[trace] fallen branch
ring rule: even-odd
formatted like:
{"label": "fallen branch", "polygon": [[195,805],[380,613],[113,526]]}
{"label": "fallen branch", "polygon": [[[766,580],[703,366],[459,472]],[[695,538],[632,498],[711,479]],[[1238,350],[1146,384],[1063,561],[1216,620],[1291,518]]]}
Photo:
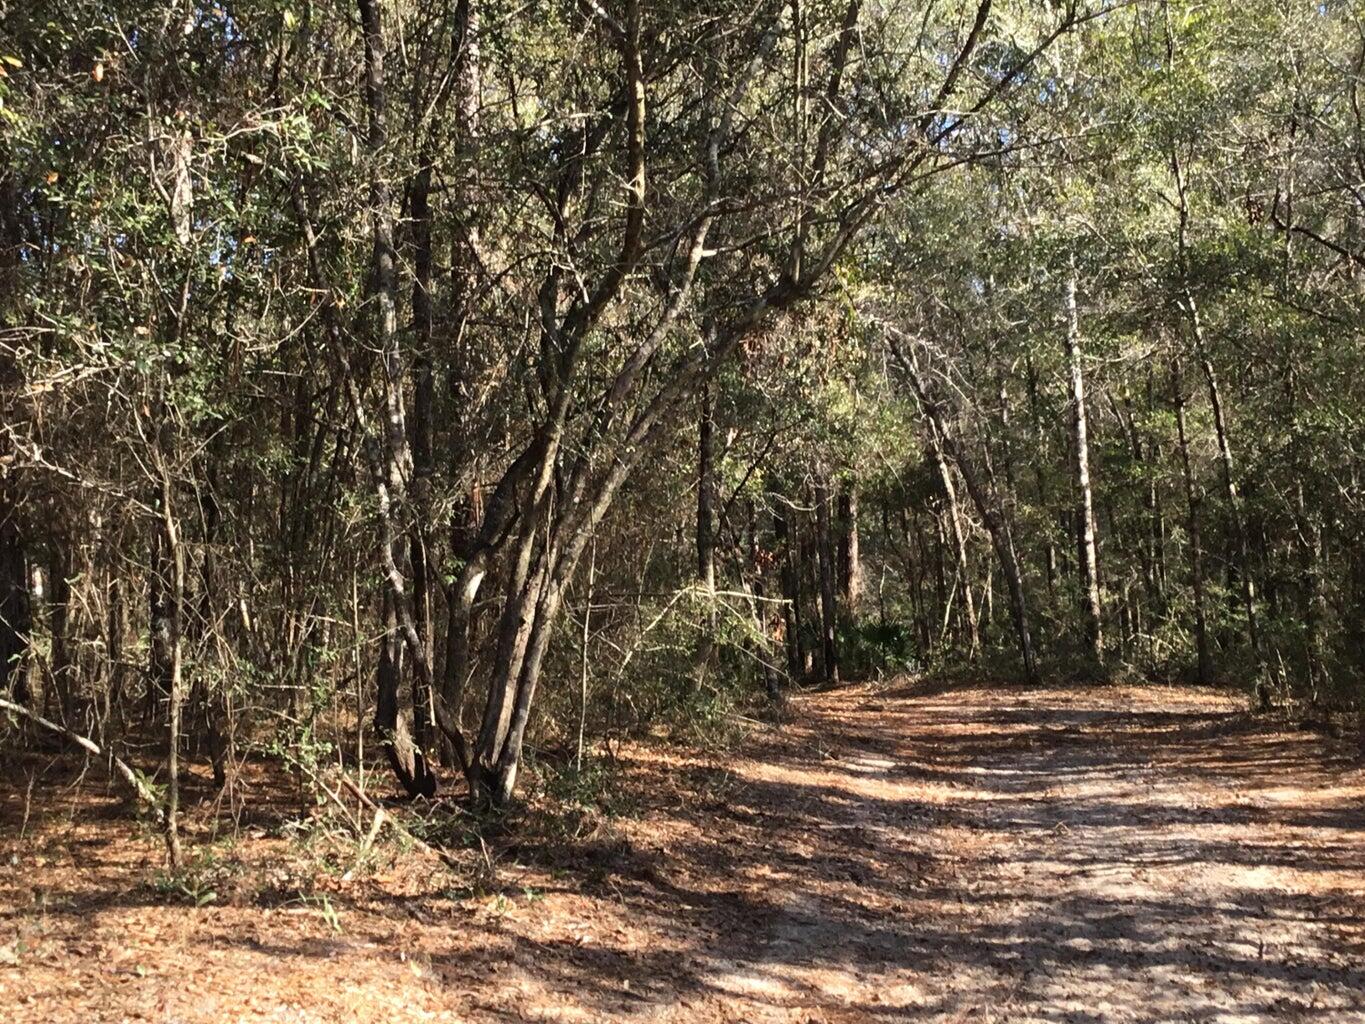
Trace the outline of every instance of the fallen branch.
{"label": "fallen branch", "polygon": [[339,774],[339,781],[362,805],[376,814],[375,824],[372,828],[367,843],[372,843],[378,825],[387,824],[401,836],[439,859],[447,866],[456,871],[461,869],[460,863],[443,850],[431,844],[419,837],[367,796],[350,778],[343,774]]}
{"label": "fallen branch", "polygon": [[0,697],[0,708],[17,714],[58,735],[77,745],[94,757],[108,760],[114,773],[124,782],[141,803],[154,813],[158,822],[164,825],[166,812],[162,803],[145,781],[131,766],[118,757],[105,751],[92,740],[41,716],[19,704]]}

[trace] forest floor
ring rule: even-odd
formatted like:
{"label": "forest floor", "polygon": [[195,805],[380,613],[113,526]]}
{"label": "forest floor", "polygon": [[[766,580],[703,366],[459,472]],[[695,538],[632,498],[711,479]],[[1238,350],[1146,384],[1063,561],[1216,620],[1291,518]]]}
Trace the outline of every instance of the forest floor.
{"label": "forest floor", "polygon": [[[888,686],[798,695],[787,725],[754,728],[736,756],[723,760],[663,743],[626,747],[621,785],[637,799],[627,815],[581,823],[578,838],[490,850],[497,878],[486,890],[461,888],[413,853],[375,875],[335,880],[304,900],[238,899],[225,889],[169,905],[151,879],[160,854],[154,837],[132,831],[117,799],[61,793],[24,811],[26,784],[0,779],[0,1017],[14,1024],[132,1020],[162,1022],[671,1021],[1251,1022],[1365,1022],[1365,774],[1342,742],[1246,715],[1237,698],[1188,688],[933,689]],[[233,857],[280,841],[247,830]]]}

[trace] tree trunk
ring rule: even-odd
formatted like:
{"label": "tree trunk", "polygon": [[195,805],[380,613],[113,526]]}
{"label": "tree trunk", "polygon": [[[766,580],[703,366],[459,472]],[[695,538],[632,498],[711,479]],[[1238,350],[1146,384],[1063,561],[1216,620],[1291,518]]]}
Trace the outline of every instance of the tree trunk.
{"label": "tree trunk", "polygon": [[1234,463],[1219,384],[1206,344],[1199,307],[1190,284],[1187,253],[1188,241],[1189,205],[1181,162],[1173,150],[1171,164],[1177,188],[1179,221],[1177,238],[1183,302],[1194,343],[1195,354],[1207,387],[1213,418],[1224,492],[1228,507],[1248,641],[1258,668],[1256,691],[1261,705],[1266,707],[1271,699],[1267,685],[1267,666],[1259,631],[1255,587],[1250,570],[1247,534],[1236,484]]}
{"label": "tree trunk", "polygon": [[50,676],[57,699],[60,721],[66,725],[75,721],[75,688],[78,682],[78,673],[72,657],[70,635],[71,602],[72,598],[70,582],[72,569],[69,538],[58,536],[49,573],[49,590]]}
{"label": "tree trunk", "polygon": [[179,755],[183,694],[182,667],[182,621],[186,583],[185,558],[174,504],[173,483],[164,448],[158,444],[156,459],[160,482],[159,510],[163,549],[169,577],[165,582],[165,618],[167,723],[167,795],[165,804],[164,831],[170,867],[178,871],[183,861],[179,833],[179,810],[180,798]]}
{"label": "tree trunk", "polygon": [[1207,634],[1200,507],[1202,502],[1202,493],[1192,470],[1186,424],[1185,401],[1181,379],[1179,358],[1172,359],[1172,389],[1176,415],[1177,437],[1183,482],[1187,505],[1187,529],[1189,537],[1191,581],[1195,620],[1194,629],[1197,662],[1196,677],[1200,685],[1212,682],[1212,666]]}
{"label": "tree trunk", "polygon": [[774,536],[779,548],[780,572],[784,610],[785,641],[789,676],[798,681],[804,673],[804,659],[801,641],[802,626],[800,576],[798,563],[799,553],[794,531],[791,506],[779,495],[773,504]]}
{"label": "tree trunk", "polygon": [[105,628],[107,679],[104,695],[104,709],[101,719],[100,743],[106,743],[111,735],[117,735],[112,725],[114,716],[118,714],[121,728],[122,718],[122,701],[125,677],[124,654],[125,639],[128,629],[128,612],[123,578],[112,568],[107,574],[108,614]]}
{"label": "tree trunk", "polygon": [[1317,513],[1308,509],[1302,486],[1300,481],[1297,499],[1301,526],[1305,581],[1302,614],[1305,627],[1304,652],[1310,690],[1310,700],[1318,702],[1329,679],[1323,630],[1328,608],[1324,576],[1323,525]]}
{"label": "tree trunk", "polygon": [[703,386],[700,396],[698,426],[698,450],[696,538],[697,578],[708,594],[715,591],[715,490],[713,445],[714,423],[712,402],[709,387]]}
{"label": "tree trunk", "polygon": [[1131,458],[1135,467],[1146,479],[1142,486],[1143,523],[1133,532],[1132,544],[1138,554],[1144,594],[1148,607],[1154,615],[1159,607],[1159,588],[1155,554],[1156,540],[1158,536],[1158,507],[1154,466],[1150,464],[1136,421],[1132,404],[1126,394],[1122,396],[1122,405],[1110,390],[1109,404],[1121,431],[1127,441]]}
{"label": "tree trunk", "polygon": [[829,487],[823,478],[817,478],[814,492],[817,520],[818,563],[820,582],[820,605],[822,632],[822,672],[827,684],[839,683],[839,662],[837,628],[837,600],[836,569],[833,546]]}
{"label": "tree trunk", "polygon": [[912,551],[910,556],[913,561],[913,586],[911,590],[918,638],[922,652],[927,656],[932,648],[932,640],[929,615],[926,607],[927,599],[924,593],[929,561],[928,551],[918,513],[913,516],[913,531],[911,527],[912,521],[901,508],[900,512],[902,523],[902,531],[907,549]]}
{"label": "tree trunk", "polygon": [[373,239],[372,278],[374,333],[381,356],[385,410],[381,429],[386,443],[379,456],[386,489],[381,499],[382,543],[388,585],[383,599],[385,632],[381,645],[375,725],[391,764],[409,795],[433,795],[436,780],[427,765],[425,752],[414,746],[399,708],[403,644],[410,646],[416,674],[415,691],[428,691],[415,703],[419,713],[429,694],[431,679],[428,645],[421,632],[419,608],[404,584],[402,569],[404,554],[403,518],[411,516],[407,483],[413,474],[413,459],[408,437],[403,391],[405,376],[397,319],[397,274],[390,190],[381,162],[387,147],[385,45],[377,0],[358,0],[365,53],[365,98],[368,122],[367,143],[370,179],[370,227]]}
{"label": "tree trunk", "polygon": [[715,552],[715,529],[714,410],[709,386],[703,386],[699,397],[698,422],[697,499],[695,538],[697,580],[702,589],[705,606],[705,618],[693,657],[693,685],[699,688],[710,668],[715,652],[717,623],[715,601],[716,579]]}
{"label": "tree trunk", "polygon": [[374,725],[387,760],[408,796],[434,796],[437,781],[429,768],[423,753],[415,744],[400,706],[400,699],[404,645],[400,632],[401,626],[395,598],[386,588],[381,595],[381,603],[384,632],[381,638],[376,674],[377,688]]}
{"label": "tree trunk", "polygon": [[30,698],[26,667],[24,657],[27,651],[31,626],[29,610],[27,564],[24,548],[13,508],[6,502],[0,509],[0,693],[7,693],[18,703],[27,704]]}
{"label": "tree trunk", "polygon": [[[475,601],[486,576],[486,557],[479,556],[477,518],[480,513],[480,494],[475,487],[468,502],[456,507],[450,531],[451,554],[465,566],[462,572],[446,589],[447,616],[443,665],[440,686],[440,703],[452,720],[446,724],[462,728],[466,691],[471,672],[470,657],[476,633],[474,610]],[[447,764],[463,768],[452,738],[442,727],[443,755]]]}
{"label": "tree trunk", "polygon": [[936,613],[935,619],[946,618],[948,611],[950,598],[944,554],[947,546],[943,511],[935,508],[931,517],[934,528],[934,557]]}
{"label": "tree trunk", "polygon": [[976,661],[980,648],[980,627],[971,584],[970,566],[965,532],[960,508],[950,469],[944,456],[938,432],[932,420],[928,420],[929,448],[945,498],[948,518],[951,530],[957,569],[962,593],[964,615],[969,646],[968,661]]}
{"label": "tree trunk", "polygon": [[[1148,546],[1153,569],[1155,609],[1164,610],[1166,579],[1165,552],[1165,518],[1160,493],[1157,467],[1160,457],[1159,447],[1155,438],[1149,438],[1147,447],[1149,462],[1148,484],[1146,492],[1150,531]],[[1146,400],[1148,416],[1152,416],[1156,413],[1157,401],[1156,371],[1149,365],[1146,382]]]}
{"label": "tree trunk", "polygon": [[775,703],[781,700],[780,674],[770,655],[769,642],[774,632],[769,627],[769,610],[765,601],[764,570],[764,560],[760,553],[758,518],[754,500],[746,501],[747,508],[748,556],[748,575],[753,622],[756,633],[755,656],[761,665],[767,699]]}
{"label": "tree trunk", "polygon": [[170,553],[167,548],[164,526],[158,522],[153,530],[152,543],[153,562],[148,582],[149,619],[148,676],[146,695],[146,714],[150,719],[159,700],[165,698],[171,690],[173,633],[172,618],[171,580],[173,569]]}
{"label": "tree trunk", "polygon": [[[1042,453],[1046,452],[1037,375],[1031,356],[1026,356],[1026,365],[1029,401],[1036,454],[1033,463],[1038,503],[1044,509],[1048,509],[1050,492],[1047,484],[1046,468]],[[1043,541],[1043,560],[1049,594],[1054,590],[1058,571],[1056,549],[1049,530]]]}
{"label": "tree trunk", "polygon": [[852,618],[856,618],[863,588],[863,573],[860,552],[858,521],[858,499],[856,485],[849,482],[840,492],[839,501],[839,576],[841,587],[841,598],[848,615]]}
{"label": "tree trunk", "polygon": [[[455,508],[450,525],[451,552],[468,570],[446,588],[447,618],[443,668],[440,677],[440,700],[456,729],[460,728],[466,687],[470,673],[470,653],[477,628],[473,606],[486,572],[477,556],[478,520],[482,513],[480,492],[477,483],[470,485],[468,496]],[[478,228],[469,215],[478,202],[471,175],[463,174],[454,191],[462,216],[457,220],[450,255],[448,324],[450,352],[447,386],[452,399],[469,395],[469,348],[467,332],[476,283]],[[463,165],[471,168],[477,151],[480,97],[480,58],[478,38],[478,14],[469,0],[456,0],[452,39],[453,89],[456,131],[455,149]],[[474,446],[469,442],[462,415],[455,413],[452,449],[457,459],[465,458]],[[442,728],[442,750],[444,762],[454,767],[460,761],[452,740]]]}
{"label": "tree trunk", "polygon": [[1070,373],[1074,468],[1078,492],[1077,514],[1083,621],[1089,656],[1097,667],[1101,664],[1103,657],[1102,617],[1097,558],[1096,531],[1089,465],[1088,431],[1083,370],[1081,356],[1079,318],[1076,299],[1077,273],[1073,255],[1065,290],[1066,328],[1066,348]]}
{"label": "tree trunk", "polygon": [[1204,344],[1202,327],[1193,295],[1187,292],[1186,299],[1195,341],[1196,354],[1207,388],[1213,417],[1222,483],[1232,531],[1239,588],[1246,624],[1247,638],[1260,673],[1256,686],[1258,697],[1263,705],[1269,704],[1266,675],[1267,671],[1256,606],[1256,590],[1251,571],[1247,532],[1240,498],[1236,484],[1234,464],[1219,385],[1213,365]]}
{"label": "tree trunk", "polygon": [[594,538],[591,553],[584,605],[581,650],[579,711],[574,763],[576,772],[582,772],[585,741],[590,672],[589,667],[589,650],[594,591],[596,579],[596,543]]}
{"label": "tree trunk", "polygon": [[[433,413],[434,391],[432,359],[433,332],[432,287],[432,217],[430,205],[431,167],[426,153],[409,189],[414,273],[411,300],[414,338],[413,377],[413,414],[408,427],[413,465],[413,508],[408,533],[408,546],[412,575],[412,604],[417,628],[429,665],[433,660],[432,574],[430,568],[430,532],[433,462]],[[424,751],[432,749],[434,737],[434,697],[420,681],[420,674],[414,672],[412,692],[415,742]]]}

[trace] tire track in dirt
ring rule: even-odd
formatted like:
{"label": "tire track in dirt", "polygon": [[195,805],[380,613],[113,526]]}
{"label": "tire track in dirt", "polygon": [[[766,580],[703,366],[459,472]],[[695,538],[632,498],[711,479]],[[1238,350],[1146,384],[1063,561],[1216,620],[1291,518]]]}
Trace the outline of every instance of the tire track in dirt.
{"label": "tire track in dirt", "polygon": [[751,948],[713,957],[706,983],[745,1020],[972,1020],[1010,1022],[1202,1021],[1232,1024],[1255,1021],[1365,1022],[1365,962],[1360,958],[1365,877],[1361,772],[1333,757],[1309,734],[1279,732],[1251,722],[1228,697],[1191,690],[963,690],[902,699],[810,700],[808,735],[825,756],[807,767],[758,758],[740,770],[780,824],[773,830],[773,850],[802,841],[808,857],[802,867],[765,891],[769,912]]}
{"label": "tire track in dirt", "polygon": [[1006,939],[1033,952],[1001,1020],[1135,1021],[1365,1021],[1365,967],[1343,950],[1359,940],[1362,821],[1345,788],[1359,785],[1359,772],[1334,779],[1314,763],[1313,738],[1238,734],[1236,711],[1213,713],[1174,694],[1168,705],[1123,708],[1100,692],[1053,705],[1056,695],[1026,692],[1003,711],[1027,714],[1026,739],[982,760],[987,798],[980,825],[1000,851],[997,868],[982,881],[1006,902],[1013,892],[1018,896]]}

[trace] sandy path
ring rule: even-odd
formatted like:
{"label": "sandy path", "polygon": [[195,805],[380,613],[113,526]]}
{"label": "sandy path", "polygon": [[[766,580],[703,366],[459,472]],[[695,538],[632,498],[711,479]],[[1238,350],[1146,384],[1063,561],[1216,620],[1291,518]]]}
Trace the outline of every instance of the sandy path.
{"label": "sandy path", "polygon": [[[762,955],[718,974],[716,984],[754,1002],[754,1020],[802,1006],[816,1019],[902,1019],[1037,1022],[1190,1021],[1365,1021],[1365,820],[1360,773],[1333,763],[1311,735],[1254,728],[1227,702],[1196,691],[959,691],[904,700],[870,698],[850,710],[822,698],[812,712],[828,726],[833,757],[799,784],[828,793],[813,835],[822,837],[805,878],[794,878],[766,935]],[[850,885],[829,885],[855,852],[868,871]],[[767,779],[775,774],[764,765],[748,769]]]}
{"label": "sandy path", "polygon": [[156,855],[155,839],[116,841],[128,828],[117,815],[80,813],[13,847],[0,882],[0,998],[14,1021],[200,1022],[463,1021],[996,1022],[1365,1022],[1365,773],[1317,736],[1250,721],[1230,698],[1190,689],[961,689],[932,693],[861,688],[797,698],[791,725],[755,732],[740,759],[722,762],[678,749],[639,747],[627,751],[625,786],[645,799],[635,814],[561,840],[501,849],[498,891],[472,896],[418,866],[374,879],[333,886],[329,922],[316,902],[278,906],[223,900],[201,908],[167,906],[148,894],[144,861]]}

